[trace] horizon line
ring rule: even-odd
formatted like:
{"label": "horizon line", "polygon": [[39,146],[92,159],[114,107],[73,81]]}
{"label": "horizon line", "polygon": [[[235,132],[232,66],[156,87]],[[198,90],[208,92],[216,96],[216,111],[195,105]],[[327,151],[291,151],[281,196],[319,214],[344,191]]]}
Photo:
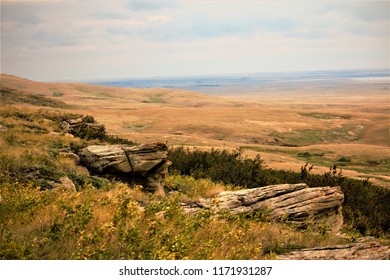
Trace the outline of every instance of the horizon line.
{"label": "horizon line", "polygon": [[[278,74],[306,73],[330,73],[334,72],[365,71],[380,71],[387,72],[390,77],[390,68],[370,68],[350,69],[346,68],[344,69],[338,69],[316,70],[294,70],[272,71],[246,72],[215,73],[203,74],[179,75],[161,75],[139,76],[124,77],[90,78],[71,79],[57,80],[52,80],[55,82],[64,82],[99,81],[106,81],[135,80],[145,80],[154,79],[159,80],[178,79],[194,78],[217,77],[241,76],[243,77],[247,75]],[[50,82],[49,80],[45,82]]]}
{"label": "horizon line", "polygon": [[72,82],[90,82],[90,83],[102,81],[110,81],[133,80],[159,80],[180,79],[184,79],[214,77],[238,77],[247,78],[246,75],[263,75],[278,74],[311,73],[318,73],[351,72],[374,71],[387,72],[388,76],[390,76],[390,68],[370,68],[350,69],[347,68],[343,69],[337,69],[315,70],[293,70],[271,71],[247,72],[214,73],[204,74],[178,75],[159,75],[141,76],[119,77],[93,78],[60,79],[50,80],[39,80],[14,74],[6,73],[0,73],[2,75],[8,75],[30,80],[40,82],[57,82],[61,83]]}

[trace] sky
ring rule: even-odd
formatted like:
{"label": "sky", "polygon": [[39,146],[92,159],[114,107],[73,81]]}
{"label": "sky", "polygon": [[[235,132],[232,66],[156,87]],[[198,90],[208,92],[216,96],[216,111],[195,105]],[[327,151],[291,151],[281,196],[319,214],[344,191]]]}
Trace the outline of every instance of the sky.
{"label": "sky", "polygon": [[88,0],[16,0],[12,1],[1,1],[1,72],[39,81],[77,80],[115,78],[130,78],[274,72],[363,69],[390,69],[390,1],[331,1],[319,0],[313,1],[217,0],[180,1]]}

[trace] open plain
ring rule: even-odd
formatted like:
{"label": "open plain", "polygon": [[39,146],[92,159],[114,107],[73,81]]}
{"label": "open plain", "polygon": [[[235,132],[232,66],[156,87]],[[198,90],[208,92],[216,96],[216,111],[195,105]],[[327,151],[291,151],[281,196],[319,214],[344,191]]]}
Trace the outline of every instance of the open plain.
{"label": "open plain", "polygon": [[299,171],[301,167],[307,163],[314,166],[313,172],[324,173],[332,166],[337,165],[344,175],[356,178],[366,179],[385,186],[390,184],[390,100],[388,80],[349,79],[308,81],[285,81],[277,85],[268,85],[261,88],[245,87],[221,87],[203,90],[208,94],[193,91],[167,88],[126,88],[76,83],[37,82],[13,76],[2,74],[1,79],[2,93],[2,104],[10,104],[14,106],[45,107],[38,103],[24,103],[10,95],[43,96],[69,105],[57,110],[68,111],[92,115],[99,122],[105,125],[108,133],[142,143],[167,142],[170,147],[179,145],[204,149],[221,148],[243,149],[245,155],[252,157],[259,154],[267,166],[272,168]]}

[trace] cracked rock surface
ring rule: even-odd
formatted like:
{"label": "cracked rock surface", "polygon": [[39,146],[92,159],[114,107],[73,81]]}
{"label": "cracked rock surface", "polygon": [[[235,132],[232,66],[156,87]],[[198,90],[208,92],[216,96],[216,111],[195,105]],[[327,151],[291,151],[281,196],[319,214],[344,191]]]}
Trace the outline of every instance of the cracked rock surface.
{"label": "cracked rock surface", "polygon": [[154,192],[162,189],[170,161],[166,159],[168,151],[168,147],[162,143],[157,143],[153,144],[146,144],[135,146],[111,145],[94,145],[86,147],[79,152],[80,163],[87,167],[90,172],[97,175],[104,175],[121,178],[132,184],[139,184],[143,186],[145,191]]}
{"label": "cracked rock surface", "polygon": [[333,246],[304,249],[299,251],[295,251],[287,254],[277,256],[277,259],[284,260],[390,260],[390,246],[386,245],[383,245],[378,241],[374,239],[368,241],[366,237],[354,243]]}
{"label": "cracked rock surface", "polygon": [[300,228],[322,228],[334,232],[338,232],[341,228],[343,223],[342,212],[342,204],[344,195],[340,187],[324,187],[310,188],[305,184],[280,184],[245,190],[220,192],[216,197],[206,199],[202,199],[196,202],[182,204],[186,212],[191,213],[204,209],[211,209],[217,211],[227,211],[233,214],[253,214],[257,212],[266,211],[272,220],[281,221],[285,221],[295,225]]}

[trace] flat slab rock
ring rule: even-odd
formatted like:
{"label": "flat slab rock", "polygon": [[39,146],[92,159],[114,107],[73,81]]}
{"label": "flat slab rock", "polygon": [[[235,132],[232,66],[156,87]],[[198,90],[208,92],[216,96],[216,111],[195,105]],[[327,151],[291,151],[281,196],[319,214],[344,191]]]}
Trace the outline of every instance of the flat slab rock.
{"label": "flat slab rock", "polygon": [[380,241],[374,240],[369,241],[353,243],[349,244],[339,245],[334,246],[305,249],[299,251],[295,251],[287,254],[277,256],[277,259],[282,260],[390,260],[390,246],[386,245],[381,245]]}
{"label": "flat slab rock", "polygon": [[207,199],[202,199],[197,202],[187,203],[181,204],[187,213],[193,213],[203,209],[212,209],[216,211],[226,210],[233,214],[252,214],[257,212],[266,211],[272,220],[290,222],[300,228],[310,227],[315,229],[322,228],[334,232],[338,232],[341,228],[343,223],[342,212],[342,204],[344,195],[340,187],[326,187],[310,188],[305,184],[281,184],[257,188],[234,191],[230,191],[222,192],[215,197]]}

